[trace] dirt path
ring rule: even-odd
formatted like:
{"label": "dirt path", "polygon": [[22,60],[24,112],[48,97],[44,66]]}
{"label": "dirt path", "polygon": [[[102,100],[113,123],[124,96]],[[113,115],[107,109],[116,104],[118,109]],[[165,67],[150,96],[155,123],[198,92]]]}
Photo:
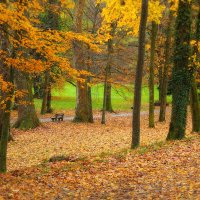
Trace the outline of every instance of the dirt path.
{"label": "dirt path", "polygon": [[[123,112],[121,113],[108,113],[107,115],[111,117],[128,117],[132,116],[132,112]],[[52,122],[51,118],[41,118],[40,121],[44,123],[51,122]],[[64,117],[63,121],[69,121],[73,120],[74,117],[72,116],[67,116],[69,117]],[[141,116],[146,115],[148,115],[148,111],[141,111]],[[100,119],[101,117],[101,115],[96,115],[95,114],[94,119]],[[155,110],[155,114],[157,114],[159,111],[160,110]]]}

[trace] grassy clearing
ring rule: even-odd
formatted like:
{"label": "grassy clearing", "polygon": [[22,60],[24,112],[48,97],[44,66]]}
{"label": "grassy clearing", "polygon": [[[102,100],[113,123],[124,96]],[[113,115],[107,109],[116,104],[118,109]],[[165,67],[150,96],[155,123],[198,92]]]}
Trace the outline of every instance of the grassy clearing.
{"label": "grassy clearing", "polygon": [[[76,99],[76,88],[70,84],[66,84],[62,89],[58,89],[54,88],[52,94],[53,98],[52,105],[53,109],[58,110],[71,110],[75,109]],[[112,89],[112,102],[114,110],[129,110],[133,103],[133,86],[129,85],[131,86],[121,87],[115,87],[115,85]],[[102,108],[103,96],[103,84],[98,84],[94,86],[92,88],[93,110],[99,110]],[[143,109],[148,103],[149,95],[149,91],[147,86],[143,86],[142,93],[142,101]],[[41,107],[41,100],[39,99],[35,99],[35,104],[38,111]],[[156,86],[155,89],[155,100],[158,100],[158,96],[159,94]],[[167,100],[171,101],[171,97]]]}

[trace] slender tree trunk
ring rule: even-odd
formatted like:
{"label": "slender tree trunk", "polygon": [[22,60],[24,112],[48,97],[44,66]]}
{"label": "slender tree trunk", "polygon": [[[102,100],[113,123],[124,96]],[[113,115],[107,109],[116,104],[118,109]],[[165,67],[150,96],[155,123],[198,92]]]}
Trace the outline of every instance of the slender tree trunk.
{"label": "slender tree trunk", "polygon": [[161,92],[162,88],[161,90],[162,86],[163,74],[163,67],[159,67],[158,71],[159,75],[158,73],[159,79],[159,103],[161,100]]}
{"label": "slender tree trunk", "polygon": [[157,36],[158,26],[155,22],[152,22],[151,40],[151,48],[150,63],[150,67],[149,74],[150,72],[149,83],[149,126],[150,128],[154,128],[155,127],[154,122],[154,64],[155,56],[156,40]]}
{"label": "slender tree trunk", "polygon": [[[1,135],[0,144],[0,173],[5,173],[7,170],[7,147],[9,139],[12,139],[10,132],[10,117],[12,101],[13,93],[13,86],[12,86],[8,88],[8,91],[4,91],[2,94],[2,99],[4,100],[5,104],[5,108],[1,113],[2,117],[1,132],[0,137]],[[3,77],[6,82],[13,84],[13,71],[12,67],[8,68],[7,68],[5,64],[3,64],[4,68],[6,68],[8,69],[3,72]]]}
{"label": "slender tree trunk", "polygon": [[28,74],[23,72],[18,71],[17,74],[16,81],[17,89],[20,91],[25,91],[25,93],[21,99],[19,99],[18,112],[18,118],[15,124],[14,125],[15,128],[26,130],[35,128],[40,125],[40,123],[36,113],[34,104],[33,100],[32,89],[32,81]]}
{"label": "slender tree trunk", "polygon": [[138,60],[137,64],[135,81],[134,96],[133,114],[132,123],[132,141],[131,148],[135,148],[139,146],[140,142],[140,118],[141,100],[141,96],[142,80],[142,76],[144,64],[145,48],[145,47],[146,27],[148,14],[148,0],[142,0],[142,4],[141,19],[140,24],[139,39],[138,56]]}
{"label": "slender tree trunk", "polygon": [[106,120],[105,118],[106,112],[106,99],[107,101],[106,96],[107,90],[108,76],[108,66],[106,66],[105,73],[104,88],[103,102],[102,117],[101,124],[105,124]]}
{"label": "slender tree trunk", "polygon": [[[6,107],[4,112],[3,113],[3,120],[1,136],[0,147],[0,173],[6,173],[7,169],[7,148],[10,132],[10,120],[11,104],[11,100],[7,100],[6,103]],[[10,97],[10,95],[13,96],[11,95],[13,94],[8,94],[4,97]]]}
{"label": "slender tree trunk", "polygon": [[[89,122],[93,123],[94,122],[93,119],[92,104],[92,89],[90,85],[91,81],[91,77],[89,75],[87,78],[87,90],[88,98],[87,96],[88,104],[89,120]],[[88,63],[87,66],[87,71],[90,72],[91,72],[91,68],[92,58],[91,51],[89,46],[87,46],[87,51],[88,49],[87,53],[88,57],[87,58]]]}
{"label": "slender tree trunk", "polygon": [[[107,87],[106,92],[107,90],[106,95],[106,111],[110,112],[114,112],[112,106],[112,87],[111,83],[108,82],[107,85]],[[108,69],[108,75],[110,78],[111,74],[110,69]]]}
{"label": "slender tree trunk", "polygon": [[113,44],[113,39],[115,32],[115,31],[117,24],[118,23],[114,22],[111,25],[111,29],[110,34],[112,38],[109,39],[107,45],[107,50],[108,54],[107,63],[105,70],[104,88],[103,104],[102,115],[102,119],[101,123],[104,124],[105,124],[105,117],[106,111],[111,112],[113,112],[111,100],[111,90],[112,88],[111,83],[108,82],[108,81],[111,77],[111,70],[113,55],[114,51]]}
{"label": "slender tree trunk", "polygon": [[[10,134],[10,119],[11,105],[11,101],[13,94],[13,86],[10,86],[7,91],[1,91],[1,98],[0,100],[3,100],[5,105],[5,109],[1,109],[0,112],[0,162],[0,173],[6,173],[7,169],[7,147]],[[4,51],[9,55],[10,45],[8,33],[8,28],[6,24],[2,24],[0,27],[0,49]],[[0,71],[4,81],[5,81],[13,85],[13,71],[12,67],[9,68],[6,64],[3,58],[1,59],[0,60]],[[9,2],[6,0],[0,0],[0,3],[5,3],[3,4],[8,5]],[[5,33],[2,33],[2,29],[4,29]]]}
{"label": "slender tree trunk", "polygon": [[113,22],[111,25],[111,29],[110,33],[111,37],[108,41],[107,46],[108,55],[107,66],[106,72],[107,74],[106,93],[105,92],[106,96],[106,103],[105,107],[106,111],[111,112],[113,112],[112,103],[112,86],[110,82],[109,81],[110,77],[111,79],[111,73],[113,57],[114,50],[113,43],[114,43],[113,39],[115,35],[115,31],[117,26],[117,22]]}
{"label": "slender tree trunk", "polygon": [[47,113],[52,113],[51,101],[52,99],[51,90],[51,86],[50,83],[48,89],[47,102]]}
{"label": "slender tree trunk", "polygon": [[170,50],[171,52],[171,42],[172,30],[172,26],[173,14],[171,10],[169,16],[169,21],[168,23],[166,35],[165,50],[165,61],[163,73],[163,77],[160,91],[160,108],[159,121],[161,122],[165,121],[166,111],[167,97],[168,79],[168,74],[171,57]]}
{"label": "slender tree trunk", "polygon": [[41,113],[42,115],[47,113],[47,103],[49,90],[50,78],[50,73],[48,69],[45,73],[45,79],[43,87],[43,97],[42,102]]}
{"label": "slender tree trunk", "polygon": [[189,58],[191,54],[190,44],[191,24],[191,3],[187,0],[179,0],[178,14],[176,20],[175,46],[174,59],[174,65],[172,75],[172,112],[169,132],[167,138],[167,140],[181,139],[184,138],[185,134],[187,114],[187,109],[190,87],[191,89],[191,71],[189,67]]}

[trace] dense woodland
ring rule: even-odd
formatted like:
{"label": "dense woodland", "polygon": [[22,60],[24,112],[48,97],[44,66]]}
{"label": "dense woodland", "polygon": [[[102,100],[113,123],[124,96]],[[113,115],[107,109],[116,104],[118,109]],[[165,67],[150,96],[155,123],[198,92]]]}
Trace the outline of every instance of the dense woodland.
{"label": "dense woodland", "polygon": [[[61,130],[62,134],[74,133],[81,134],[79,142],[75,143],[75,137],[71,142],[73,148],[68,152],[63,152],[70,157],[60,156],[56,149],[53,157],[44,157],[54,163],[60,162],[61,167],[70,162],[79,163],[72,166],[73,171],[63,175],[66,179],[66,185],[72,185],[70,180],[74,179],[73,187],[69,186],[70,190],[75,191],[82,183],[95,184],[90,182],[92,178],[83,179],[84,174],[98,173],[102,168],[106,169],[107,165],[93,163],[95,154],[86,161],[70,155],[70,151],[82,155],[85,150],[80,141],[87,147],[95,142],[87,142],[89,136],[84,136],[86,127],[91,130],[91,134],[101,132],[96,146],[88,151],[102,153],[98,146],[102,141],[102,149],[110,145],[114,149],[115,137],[119,139],[114,151],[122,151],[121,146],[125,140],[129,147],[125,146],[127,159],[117,158],[110,155],[111,168],[116,170],[115,174],[120,177],[115,183],[119,190],[105,181],[106,190],[103,185],[88,189],[84,184],[77,195],[66,191],[56,198],[56,193],[49,191],[49,195],[40,196],[40,187],[36,189],[38,193],[37,199],[86,199],[90,198],[99,199],[133,199],[131,191],[136,194],[136,199],[160,198],[169,197],[169,199],[198,199],[200,192],[197,166],[200,154],[199,144],[200,122],[199,87],[200,69],[200,0],[50,0],[0,0],[0,146],[0,199],[34,199],[29,188],[25,194],[20,193],[20,189],[14,194],[7,190],[11,181],[16,188],[24,186],[16,183],[15,177],[19,175],[21,182],[28,182],[28,178],[23,179],[26,173],[30,175],[39,173],[40,169],[27,169],[25,164],[20,176],[20,168],[9,166],[12,145],[20,145],[18,138],[21,134],[26,136],[31,146],[32,134],[45,133],[44,128],[51,129],[51,133]],[[155,132],[160,134],[164,146],[155,156],[151,146],[144,147],[150,150],[149,157],[145,154],[149,159],[158,163],[155,168],[161,166],[157,171],[167,171],[168,164],[168,160],[176,157],[175,153],[195,160],[192,173],[197,174],[194,182],[190,184],[190,178],[184,180],[188,189],[174,189],[171,194],[165,186],[158,186],[164,191],[154,196],[157,186],[140,193],[141,188],[136,184],[134,188],[130,188],[126,182],[135,180],[132,172],[141,173],[143,177],[142,183],[149,179],[149,185],[154,184],[154,178],[144,174],[136,168],[131,168],[130,176],[119,176],[127,170],[129,165],[134,165],[130,151],[135,155],[135,162],[142,162],[139,153],[143,147],[144,127],[150,145],[159,143],[160,139],[155,139],[148,133]],[[64,90],[66,83],[76,90],[75,103],[73,110],[73,120],[69,123],[67,118],[60,122],[47,122],[51,117],[60,112],[54,104],[54,90]],[[120,95],[132,93],[133,100],[128,111],[123,109],[115,109],[113,91]],[[94,108],[93,89],[99,85],[103,87],[100,111]],[[144,85],[148,87],[148,103],[144,105],[142,94]],[[35,136],[38,141],[37,147],[39,153],[45,139],[41,136]],[[80,162],[89,163],[90,168],[84,172],[79,167]],[[57,165],[50,166],[56,175],[64,173]],[[104,141],[103,134],[107,132],[105,128],[114,139]],[[166,166],[159,162],[161,153],[166,160]],[[51,149],[58,147],[61,140],[51,138],[57,142]],[[76,170],[81,170],[78,175],[80,182],[74,178]],[[45,191],[49,190],[43,180],[41,184]],[[170,157],[163,151],[168,148],[171,150]],[[187,152],[188,147],[193,151],[191,155]],[[103,179],[109,179],[105,171]],[[124,113],[113,119],[118,112]],[[123,166],[117,172],[117,165]],[[172,141],[184,139],[180,143]],[[40,106],[36,105],[37,100],[41,102]],[[129,196],[125,196],[126,191],[130,192]],[[119,103],[126,104],[126,99]],[[39,166],[41,162],[32,163]],[[185,160],[179,162],[184,165]],[[120,94],[121,87],[124,92]],[[126,131],[122,137],[121,132]],[[33,166],[27,163],[27,167]]]}

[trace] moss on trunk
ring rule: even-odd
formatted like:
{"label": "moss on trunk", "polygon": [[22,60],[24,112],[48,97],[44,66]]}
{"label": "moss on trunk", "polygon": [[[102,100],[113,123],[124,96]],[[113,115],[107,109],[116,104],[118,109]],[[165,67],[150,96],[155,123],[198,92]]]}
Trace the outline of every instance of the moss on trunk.
{"label": "moss on trunk", "polygon": [[189,96],[189,92],[191,87],[191,81],[192,75],[191,71],[189,67],[189,58],[191,54],[190,44],[191,24],[191,2],[184,0],[179,0],[178,14],[176,20],[175,46],[174,59],[174,65],[172,75],[172,112],[169,132],[167,138],[169,140],[181,139],[185,137],[185,133],[187,116],[187,108]]}
{"label": "moss on trunk", "polygon": [[18,71],[17,74],[16,82],[17,86],[17,89],[21,91],[25,91],[25,93],[21,99],[19,99],[18,112],[18,118],[15,124],[14,125],[15,128],[26,130],[35,128],[40,125],[40,123],[36,113],[34,104],[33,100],[32,89],[32,81],[28,74],[21,72]]}

